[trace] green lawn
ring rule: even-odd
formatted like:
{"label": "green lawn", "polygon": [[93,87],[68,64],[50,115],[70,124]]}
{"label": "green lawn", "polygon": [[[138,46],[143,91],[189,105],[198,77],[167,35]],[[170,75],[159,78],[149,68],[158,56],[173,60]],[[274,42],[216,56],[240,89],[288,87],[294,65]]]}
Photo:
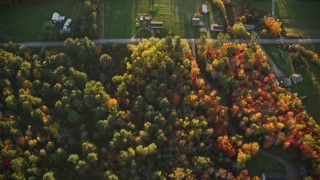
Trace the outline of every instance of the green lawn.
{"label": "green lawn", "polygon": [[193,15],[197,12],[199,5],[199,1],[195,0],[129,0],[111,0],[105,2],[105,37],[110,38],[131,38],[135,31],[135,19],[138,19],[138,14],[140,13],[149,12],[153,17],[154,21],[164,21],[164,30],[162,31],[168,32],[171,30],[174,34],[183,37],[192,37],[199,38],[199,33],[197,28],[192,27],[191,23],[191,19]]}
{"label": "green lawn", "polygon": [[252,176],[260,176],[262,172],[277,172],[283,174],[287,174],[285,166],[283,165],[278,161],[274,159],[260,153],[257,154],[257,155],[248,162],[247,162],[246,166],[249,170],[249,175]]}
{"label": "green lawn", "polygon": [[272,1],[270,0],[253,0],[252,3],[252,7],[253,9],[262,10],[270,14],[272,13]]}
{"label": "green lawn", "polygon": [[291,62],[289,62],[288,57],[288,52],[280,48],[276,45],[263,45],[263,47],[268,55],[281,70],[285,75],[290,76],[294,71]]}
{"label": "green lawn", "polygon": [[312,63],[308,63],[309,65],[309,70],[308,70],[303,66],[298,65],[294,65],[295,69],[295,73],[298,73],[302,75],[304,79],[302,83],[295,84],[291,87],[292,91],[298,93],[299,97],[304,97],[302,101],[306,108],[307,112],[319,122],[320,118],[320,110],[319,112],[320,104],[320,98],[318,94],[317,93],[317,89],[313,87],[312,78],[315,78],[319,83],[320,79],[319,75],[320,76],[318,72],[320,71],[319,67],[318,67]]}
{"label": "green lawn", "polygon": [[289,2],[290,0],[277,0],[276,3],[277,4],[276,9],[276,14],[280,19],[283,23],[286,28],[293,33],[295,33],[294,31],[298,30],[304,35],[307,37],[320,38],[320,25],[318,17],[320,17],[320,13],[319,9],[320,5],[320,1],[306,0],[291,0],[291,3],[291,4],[285,2]]}
{"label": "green lawn", "polygon": [[34,5],[27,5],[29,6],[17,4],[6,6],[0,8],[0,24],[7,30],[8,34],[12,36],[14,41],[18,41],[39,40],[39,36],[41,31],[42,23],[45,21],[50,21],[54,12],[58,12],[59,13],[67,18],[73,18],[77,17],[79,13],[80,13],[78,9],[80,6],[81,1],[73,0],[59,0],[53,1],[40,1]]}

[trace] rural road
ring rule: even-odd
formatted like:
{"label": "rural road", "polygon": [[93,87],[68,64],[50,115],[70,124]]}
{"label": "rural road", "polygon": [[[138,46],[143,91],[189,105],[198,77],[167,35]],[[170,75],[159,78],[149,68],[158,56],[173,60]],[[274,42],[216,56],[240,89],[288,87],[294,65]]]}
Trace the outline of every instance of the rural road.
{"label": "rural road", "polygon": [[[292,44],[296,43],[303,44],[316,44],[320,43],[320,39],[260,39],[260,38],[256,40],[258,44]],[[47,47],[58,46],[62,46],[64,45],[64,41],[32,41],[30,42],[14,42],[15,45],[22,45],[22,44],[28,47]],[[128,44],[132,43],[133,44],[141,42],[144,39],[94,39],[93,41],[97,44],[113,44],[111,43],[118,44]],[[238,40],[234,39],[231,39],[228,41],[233,42],[235,41],[249,43],[251,39],[242,39]],[[190,44],[190,42],[194,42],[197,43],[199,39],[185,38],[181,38],[181,40],[187,40]],[[215,39],[207,39],[208,42],[217,40]],[[4,46],[6,44],[4,43],[0,43],[0,46]]]}

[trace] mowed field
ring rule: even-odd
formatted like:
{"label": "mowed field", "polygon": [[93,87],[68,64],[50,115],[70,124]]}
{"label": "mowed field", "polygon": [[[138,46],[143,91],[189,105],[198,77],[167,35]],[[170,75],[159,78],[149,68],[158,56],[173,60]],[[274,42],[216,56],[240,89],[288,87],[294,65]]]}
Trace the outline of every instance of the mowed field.
{"label": "mowed field", "polygon": [[319,19],[320,15],[320,1],[312,0],[276,0],[276,14],[280,19],[283,23],[287,31],[293,33],[300,33],[306,37],[316,38],[320,38],[320,23]]}
{"label": "mowed field", "polygon": [[105,2],[105,38],[128,38],[132,37],[135,31],[135,20],[139,19],[138,14],[148,12],[153,16],[153,21],[162,21],[164,24],[164,28],[162,33],[165,34],[171,30],[173,34],[183,37],[199,37],[198,29],[192,27],[191,20],[192,16],[197,12],[200,2],[197,0],[111,0]]}
{"label": "mowed field", "polygon": [[42,25],[44,21],[50,21],[54,12],[58,12],[59,13],[67,18],[74,18],[78,16],[80,12],[79,11],[80,3],[83,1],[71,0],[59,0],[54,1],[44,1],[36,3],[32,5],[28,5],[14,4],[6,6],[0,8],[0,23],[6,30],[8,34],[12,37],[14,41],[19,41],[38,40],[41,32]]}

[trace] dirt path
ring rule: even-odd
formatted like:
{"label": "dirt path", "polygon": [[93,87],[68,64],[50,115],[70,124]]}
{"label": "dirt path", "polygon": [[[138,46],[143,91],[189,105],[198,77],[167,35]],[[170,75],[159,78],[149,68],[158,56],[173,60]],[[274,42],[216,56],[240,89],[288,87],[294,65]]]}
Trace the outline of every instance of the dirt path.
{"label": "dirt path", "polygon": [[104,13],[105,3],[104,1],[106,0],[100,0],[99,3],[99,11],[100,27],[100,38],[104,38],[104,32],[105,34],[104,27]]}

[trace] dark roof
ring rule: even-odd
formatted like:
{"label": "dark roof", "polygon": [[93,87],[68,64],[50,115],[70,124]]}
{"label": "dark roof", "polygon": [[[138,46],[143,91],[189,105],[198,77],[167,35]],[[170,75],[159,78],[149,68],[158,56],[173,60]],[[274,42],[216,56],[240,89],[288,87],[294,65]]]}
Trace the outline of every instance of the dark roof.
{"label": "dark roof", "polygon": [[299,167],[299,171],[301,176],[307,176],[308,174],[306,167],[307,166],[301,165]]}
{"label": "dark roof", "polygon": [[288,78],[283,78],[281,81],[285,87],[289,87],[293,84],[291,84],[291,80]]}
{"label": "dark roof", "polygon": [[271,172],[264,172],[263,174],[262,172],[261,179],[264,180],[286,180],[286,176],[279,173]]}

